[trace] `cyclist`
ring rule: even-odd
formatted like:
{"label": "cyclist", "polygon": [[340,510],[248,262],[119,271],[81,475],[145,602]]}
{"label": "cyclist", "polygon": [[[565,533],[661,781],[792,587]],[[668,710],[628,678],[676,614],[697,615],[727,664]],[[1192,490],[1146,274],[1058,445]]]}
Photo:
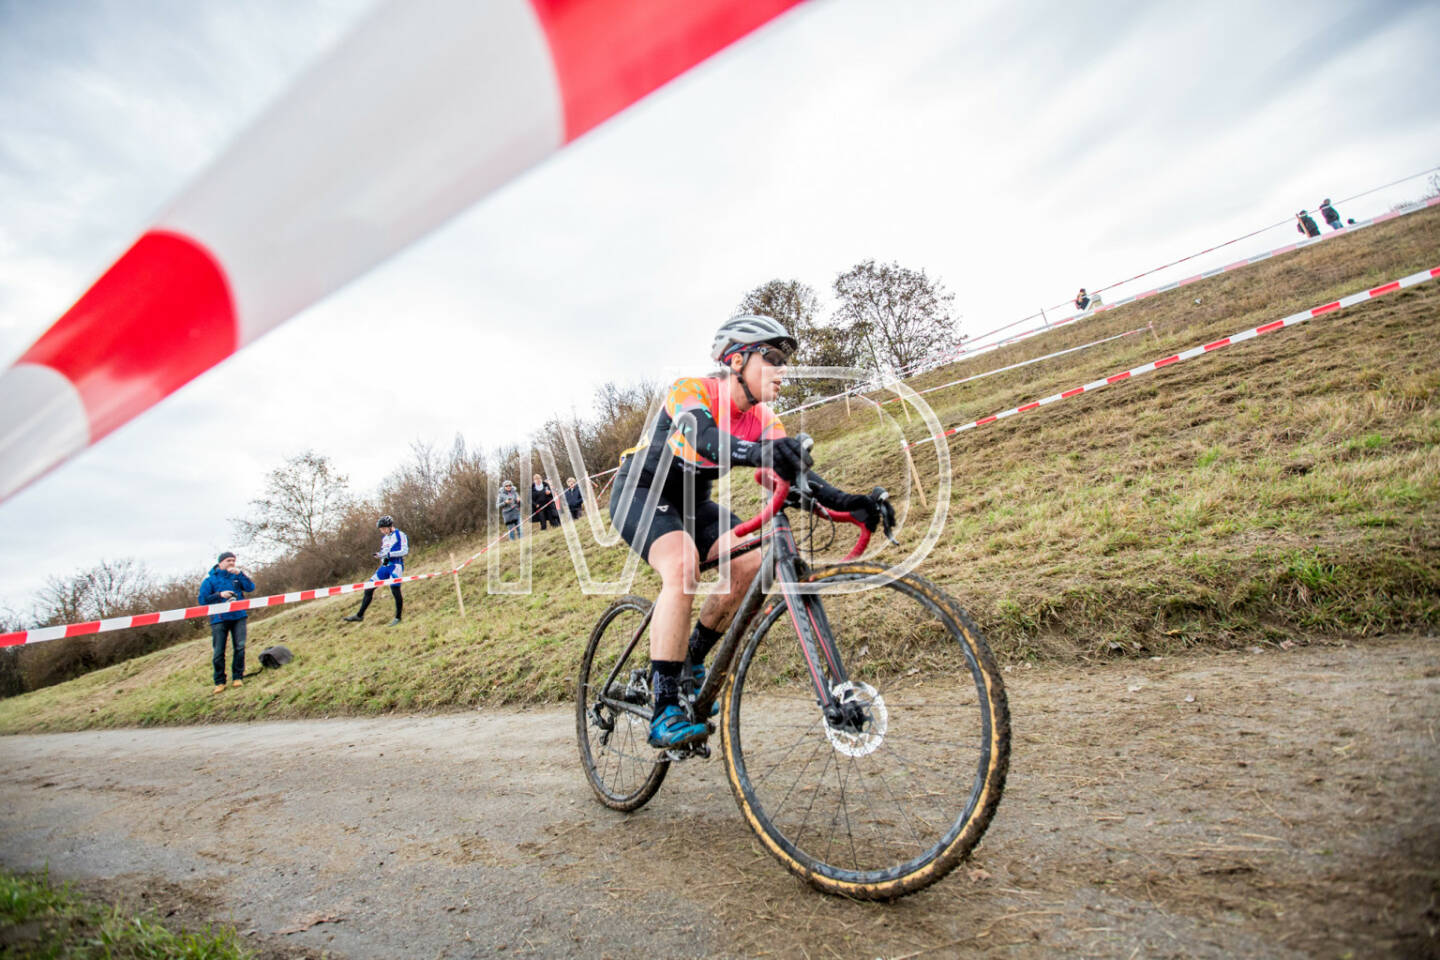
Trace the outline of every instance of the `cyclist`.
{"label": "cyclist", "polygon": [[[392,517],[383,514],[377,521],[377,527],[382,533],[381,549],[373,555],[381,562],[371,579],[375,581],[404,577],[405,558],[409,551],[408,539],[405,533],[396,528]],[[403,598],[400,584],[391,584],[390,588],[395,605],[394,617],[388,626],[397,626],[403,621]],[[364,590],[361,606],[355,614],[342,618],[348,622],[361,622],[373,598],[375,587]]]}
{"label": "cyclist", "polygon": [[[806,453],[766,405],[778,396],[784,371],[799,344],[778,321],[765,316],[741,315],[729,319],[715,334],[711,355],[724,368],[714,377],[680,379],[671,384],[651,435],[623,455],[608,507],[613,524],[627,543],[662,577],[650,629],[651,684],[656,704],[648,742],[659,749],[682,746],[708,737],[708,725],[688,718],[680,703],[682,673],[688,660],[696,691],[705,679],[704,658],[722,635],[759,568],[763,554],[752,549],[729,560],[731,591],[708,597],[687,640],[700,561],[727,554],[735,539],[731,531],[740,521],[710,498],[712,482],[732,466],[770,466],[786,481],[793,481],[806,470]],[[886,511],[894,521],[889,501],[874,496],[844,493],[807,472],[814,498],[828,508],[851,512],[873,531]]]}

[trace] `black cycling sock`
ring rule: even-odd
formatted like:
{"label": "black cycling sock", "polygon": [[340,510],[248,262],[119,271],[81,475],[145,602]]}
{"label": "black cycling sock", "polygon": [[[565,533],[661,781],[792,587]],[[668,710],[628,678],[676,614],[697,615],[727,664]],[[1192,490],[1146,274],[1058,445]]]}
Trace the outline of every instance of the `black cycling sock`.
{"label": "black cycling sock", "polygon": [[373,598],[374,588],[371,588],[364,591],[363,596],[362,603],[356,615],[363,618],[364,615]]}
{"label": "black cycling sock", "polygon": [[673,661],[651,660],[652,684],[655,700],[655,713],[657,717],[667,706],[678,706],[680,693],[680,674],[684,665],[682,661]]}
{"label": "black cycling sock", "polygon": [[724,635],[723,630],[716,630],[706,626],[698,620],[689,639],[688,657],[692,665],[702,664],[715,645]]}
{"label": "black cycling sock", "polygon": [[401,592],[401,587],[398,583],[390,587],[395,604],[395,619],[401,619],[403,611],[403,598]]}

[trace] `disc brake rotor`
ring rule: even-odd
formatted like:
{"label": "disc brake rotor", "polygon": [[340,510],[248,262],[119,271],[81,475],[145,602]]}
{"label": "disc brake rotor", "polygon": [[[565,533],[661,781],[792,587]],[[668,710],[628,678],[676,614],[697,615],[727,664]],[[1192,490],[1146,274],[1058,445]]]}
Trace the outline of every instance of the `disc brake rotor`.
{"label": "disc brake rotor", "polygon": [[864,722],[857,730],[834,725],[827,720],[824,725],[827,738],[835,750],[849,757],[861,757],[872,753],[882,745],[888,725],[888,711],[883,698],[875,688],[864,682],[847,681],[832,687],[831,694],[841,706],[855,704],[863,710]]}

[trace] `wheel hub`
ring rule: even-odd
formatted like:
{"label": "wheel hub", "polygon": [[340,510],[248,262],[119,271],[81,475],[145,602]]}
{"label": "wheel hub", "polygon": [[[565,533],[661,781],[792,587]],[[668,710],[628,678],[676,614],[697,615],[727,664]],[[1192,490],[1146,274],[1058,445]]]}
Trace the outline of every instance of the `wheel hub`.
{"label": "wheel hub", "polygon": [[888,726],[888,712],[883,698],[875,688],[863,682],[848,681],[833,686],[831,692],[835,704],[826,710],[824,719],[826,736],[835,750],[849,757],[865,756],[880,748]]}

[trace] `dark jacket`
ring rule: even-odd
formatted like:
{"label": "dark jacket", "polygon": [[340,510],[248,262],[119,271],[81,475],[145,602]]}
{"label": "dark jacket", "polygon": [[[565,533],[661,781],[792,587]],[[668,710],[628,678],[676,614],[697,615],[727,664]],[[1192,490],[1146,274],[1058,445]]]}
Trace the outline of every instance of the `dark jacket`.
{"label": "dark jacket", "polygon": [[565,499],[572,511],[580,508],[583,504],[583,495],[581,489],[578,484],[574,487],[567,487],[564,492]]}
{"label": "dark jacket", "polygon": [[532,513],[546,506],[552,505],[554,501],[553,491],[548,482],[542,482],[542,487],[537,489],[532,482],[530,493],[530,505]]}
{"label": "dark jacket", "polygon": [[[256,590],[256,584],[247,576],[240,572],[222,570],[217,564],[211,570],[200,586],[197,599],[199,604],[208,605],[244,599],[244,592]],[[218,623],[223,621],[242,620],[248,618],[248,611],[240,610],[209,616],[210,623]],[[232,598],[225,598],[220,595],[223,591],[233,591],[236,595]]]}
{"label": "dark jacket", "polygon": [[1321,232],[1314,219],[1307,214],[1298,215],[1297,232],[1301,232],[1310,237],[1314,237],[1319,236]]}
{"label": "dark jacket", "polygon": [[1341,222],[1341,217],[1332,205],[1326,204],[1322,204],[1319,209],[1327,224],[1333,225],[1337,225]]}

